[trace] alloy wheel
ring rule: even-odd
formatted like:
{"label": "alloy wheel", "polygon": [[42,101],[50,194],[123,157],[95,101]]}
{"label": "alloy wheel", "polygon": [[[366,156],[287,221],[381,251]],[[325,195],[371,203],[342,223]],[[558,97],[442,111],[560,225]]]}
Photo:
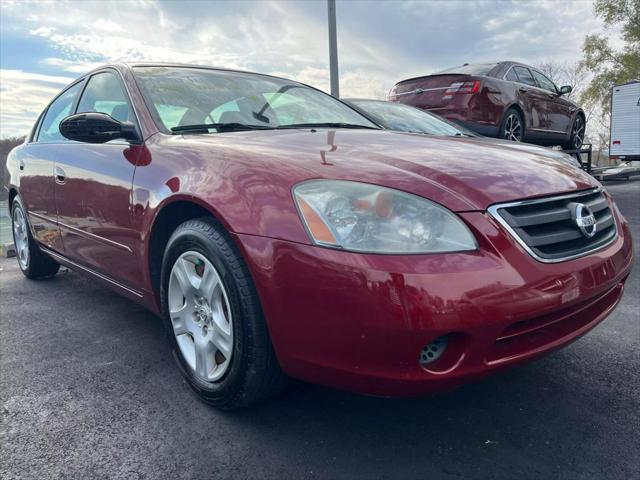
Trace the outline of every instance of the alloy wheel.
{"label": "alloy wheel", "polygon": [[233,352],[233,322],[227,293],[219,273],[206,257],[196,251],[187,251],[176,260],[170,274],[168,290],[168,301],[169,313],[176,341],[184,360],[198,377],[207,382],[213,382],[219,380],[229,368]]}
{"label": "alloy wheel", "polygon": [[582,117],[578,116],[575,121],[572,134],[573,138],[573,147],[576,149],[581,149],[584,139],[585,127],[583,120],[582,122]]}
{"label": "alloy wheel", "polygon": [[29,247],[28,228],[25,216],[21,208],[14,208],[13,217],[13,234],[17,257],[20,265],[23,270],[27,269],[29,265]]}
{"label": "alloy wheel", "polygon": [[518,115],[512,112],[507,118],[505,122],[504,137],[506,140],[520,142],[522,138],[522,127],[520,119]]}

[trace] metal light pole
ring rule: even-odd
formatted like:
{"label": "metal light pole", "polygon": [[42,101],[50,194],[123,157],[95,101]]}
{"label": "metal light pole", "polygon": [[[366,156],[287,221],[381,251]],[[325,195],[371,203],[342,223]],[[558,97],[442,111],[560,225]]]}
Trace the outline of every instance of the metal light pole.
{"label": "metal light pole", "polygon": [[338,64],[337,43],[336,20],[336,7],[335,0],[327,0],[328,12],[328,22],[329,44],[330,70],[330,77],[331,95],[339,99],[339,81]]}

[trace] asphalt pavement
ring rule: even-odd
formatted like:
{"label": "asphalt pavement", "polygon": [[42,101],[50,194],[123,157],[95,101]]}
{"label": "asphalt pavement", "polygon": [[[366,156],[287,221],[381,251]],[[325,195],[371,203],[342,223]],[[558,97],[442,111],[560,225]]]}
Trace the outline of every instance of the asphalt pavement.
{"label": "asphalt pavement", "polygon": [[[443,395],[417,399],[384,399],[361,396],[296,382],[271,401],[239,413],[222,413],[201,403],[182,380],[169,355],[159,319],[133,303],[69,270],[48,281],[28,281],[21,275],[15,259],[0,259],[0,479],[198,478],[355,479],[640,479],[640,268],[637,264],[628,282],[624,299],[615,312],[592,332],[566,348],[537,361]],[[606,184],[634,228],[636,253],[640,251],[640,180]]]}

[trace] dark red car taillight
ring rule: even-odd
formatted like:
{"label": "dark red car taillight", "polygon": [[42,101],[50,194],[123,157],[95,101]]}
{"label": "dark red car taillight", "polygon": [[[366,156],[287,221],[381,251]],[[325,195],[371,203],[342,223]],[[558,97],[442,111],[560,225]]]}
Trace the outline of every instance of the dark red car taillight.
{"label": "dark red car taillight", "polygon": [[478,92],[480,88],[480,80],[475,81],[457,82],[452,83],[444,92],[444,96],[447,96],[455,94],[470,94]]}

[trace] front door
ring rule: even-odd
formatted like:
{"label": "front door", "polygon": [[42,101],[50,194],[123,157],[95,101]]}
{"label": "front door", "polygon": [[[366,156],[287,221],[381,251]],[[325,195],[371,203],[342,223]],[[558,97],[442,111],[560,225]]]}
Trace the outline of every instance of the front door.
{"label": "front door", "polygon": [[64,91],[51,102],[43,116],[39,128],[31,142],[24,148],[20,150],[20,155],[17,159],[20,177],[20,194],[28,213],[29,221],[33,235],[41,244],[61,253],[63,249],[58,226],[55,198],[55,180],[54,173],[56,149],[71,142],[60,135],[59,126],[62,119],[71,114],[84,82],[80,81]]}
{"label": "front door", "polygon": [[565,134],[569,133],[570,124],[572,116],[572,104],[561,97],[555,84],[543,74],[535,70],[531,71],[544,96],[549,123],[548,130],[557,133],[561,133]]}
{"label": "front door", "polygon": [[[125,285],[134,287],[140,284],[141,274],[136,253],[139,237],[131,226],[131,191],[136,164],[128,159],[130,146],[126,141],[116,140],[104,144],[70,143],[59,149],[56,158],[56,196],[58,219],[66,256],[73,261],[105,275]],[[91,75],[75,112],[100,112],[108,114],[120,121],[135,121],[131,105],[118,74],[110,69]]]}
{"label": "front door", "polygon": [[518,88],[519,95],[526,111],[529,122],[526,127],[535,131],[548,130],[551,124],[548,117],[547,104],[548,97],[546,92],[539,88],[529,68],[522,66],[511,67],[517,75],[520,84]]}

